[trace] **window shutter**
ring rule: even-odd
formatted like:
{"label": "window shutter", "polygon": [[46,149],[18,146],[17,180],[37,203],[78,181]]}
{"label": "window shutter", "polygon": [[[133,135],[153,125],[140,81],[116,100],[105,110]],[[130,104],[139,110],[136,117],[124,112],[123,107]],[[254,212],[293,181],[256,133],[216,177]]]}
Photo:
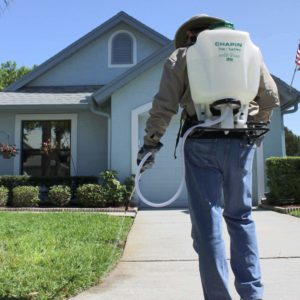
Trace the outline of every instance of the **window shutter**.
{"label": "window shutter", "polygon": [[112,57],[111,62],[113,64],[133,64],[133,40],[131,36],[129,34],[125,33],[119,33],[113,38],[111,52],[112,50],[111,57]]}

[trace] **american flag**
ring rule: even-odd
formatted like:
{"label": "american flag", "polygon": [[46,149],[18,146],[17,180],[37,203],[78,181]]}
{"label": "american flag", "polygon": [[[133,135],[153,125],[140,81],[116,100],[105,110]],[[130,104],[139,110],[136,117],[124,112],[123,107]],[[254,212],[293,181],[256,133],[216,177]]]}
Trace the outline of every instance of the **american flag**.
{"label": "american flag", "polygon": [[295,61],[296,66],[299,71],[300,69],[300,39],[299,41],[298,47],[297,51]]}

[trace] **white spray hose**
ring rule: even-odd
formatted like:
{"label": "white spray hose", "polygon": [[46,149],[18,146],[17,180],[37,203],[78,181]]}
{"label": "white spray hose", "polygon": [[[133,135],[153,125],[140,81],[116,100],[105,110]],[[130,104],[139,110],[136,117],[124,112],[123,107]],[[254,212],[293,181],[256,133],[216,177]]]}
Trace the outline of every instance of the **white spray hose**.
{"label": "white spray hose", "polygon": [[152,207],[164,207],[170,204],[176,200],[180,194],[182,190],[185,183],[185,167],[184,152],[184,148],[185,142],[189,134],[195,129],[200,127],[202,128],[206,127],[210,127],[219,123],[225,120],[228,116],[231,110],[231,106],[227,104],[225,109],[221,116],[217,118],[213,119],[208,119],[203,123],[193,126],[187,130],[182,138],[181,150],[182,158],[182,178],[179,186],[175,194],[168,200],[164,202],[160,203],[155,203],[148,200],[141,193],[139,184],[141,176],[142,175],[141,170],[143,166],[146,161],[152,154],[151,152],[148,152],[141,161],[138,166],[137,171],[135,177],[135,189],[138,196],[140,200],[141,200],[146,204]]}

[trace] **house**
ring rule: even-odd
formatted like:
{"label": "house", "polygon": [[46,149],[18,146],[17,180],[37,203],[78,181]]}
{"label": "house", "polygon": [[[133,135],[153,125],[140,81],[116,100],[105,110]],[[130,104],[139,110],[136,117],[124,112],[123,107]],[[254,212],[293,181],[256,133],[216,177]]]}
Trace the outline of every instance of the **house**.
{"label": "house", "polygon": [[[0,93],[0,142],[7,140],[16,145],[20,152],[14,159],[7,160],[0,157],[0,175],[9,174],[24,174],[41,176],[95,175],[106,169],[116,169],[121,180],[136,172],[136,155],[143,138],[145,124],[152,99],[158,88],[164,62],[174,49],[172,41],[125,13],[121,12],[116,15],[42,64]],[[162,141],[165,145],[157,157],[157,162],[154,169],[145,173],[141,185],[146,197],[154,201],[164,201],[174,193],[180,180],[181,172],[180,154],[176,161],[173,157],[176,136],[179,125],[179,116],[175,116]],[[274,76],[279,88],[282,102],[281,107],[275,110],[271,129],[262,146],[257,150],[254,169],[254,203],[257,203],[264,192],[264,180],[263,163],[265,158],[272,155],[281,156],[285,154],[282,114],[296,111],[300,93],[294,89],[290,91],[288,85]],[[187,207],[186,190],[174,204],[173,207]]]}

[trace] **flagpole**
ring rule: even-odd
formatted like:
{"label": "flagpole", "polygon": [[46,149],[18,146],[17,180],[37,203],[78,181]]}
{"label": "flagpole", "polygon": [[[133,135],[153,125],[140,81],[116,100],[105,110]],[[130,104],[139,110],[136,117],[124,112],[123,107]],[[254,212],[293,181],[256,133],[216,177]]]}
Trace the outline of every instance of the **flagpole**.
{"label": "flagpole", "polygon": [[298,66],[296,64],[294,71],[290,85],[289,90],[291,93],[292,86],[294,79],[297,69]]}
{"label": "flagpole", "polygon": [[293,74],[291,83],[289,88],[289,92],[291,92],[292,88],[292,86],[295,76],[297,70],[300,70],[300,38],[299,41],[298,46],[296,54],[295,63],[296,64],[295,67],[294,72]]}

